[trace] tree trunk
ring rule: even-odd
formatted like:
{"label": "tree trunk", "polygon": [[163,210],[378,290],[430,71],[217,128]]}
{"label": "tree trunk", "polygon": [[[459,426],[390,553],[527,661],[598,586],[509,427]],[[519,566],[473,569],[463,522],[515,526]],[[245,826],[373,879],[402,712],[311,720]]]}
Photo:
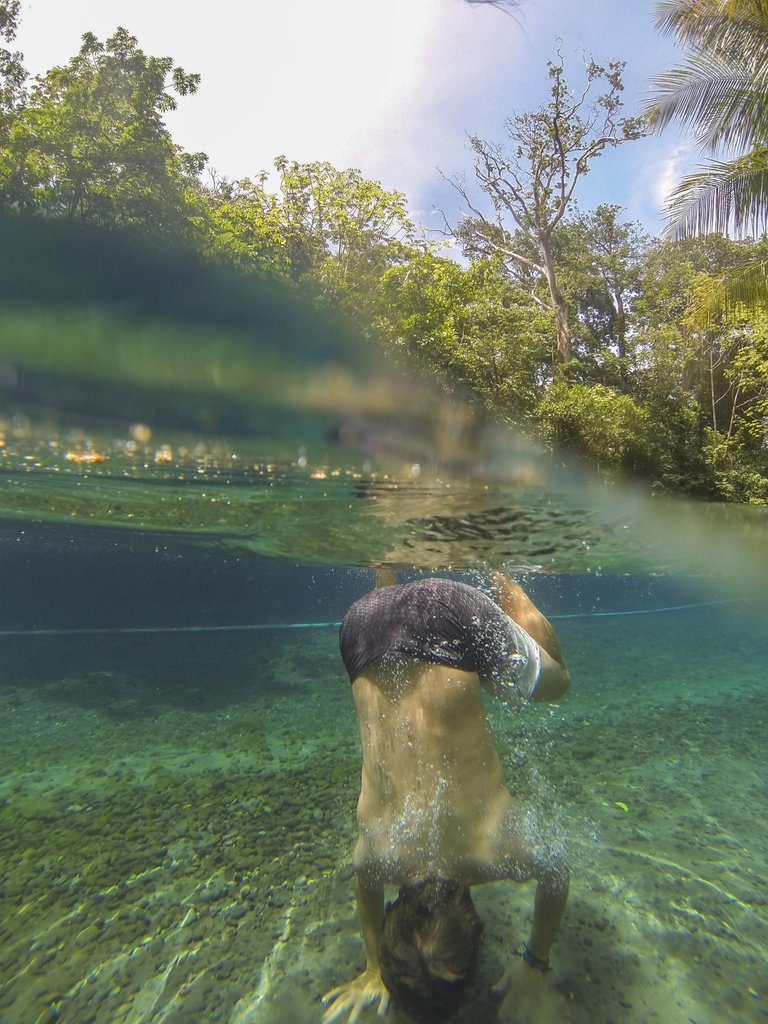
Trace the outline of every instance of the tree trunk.
{"label": "tree trunk", "polygon": [[571,341],[570,318],[570,308],[568,303],[559,288],[553,254],[548,239],[539,237],[539,249],[542,254],[551,301],[554,314],[557,334],[557,350],[559,363],[564,364],[571,360],[573,356]]}
{"label": "tree trunk", "polygon": [[615,289],[613,293],[616,311],[616,335],[617,353],[622,365],[622,373],[627,369],[623,366],[626,353],[626,334],[627,326],[626,313],[622,296],[619,290]]}
{"label": "tree trunk", "polygon": [[552,296],[557,334],[557,347],[559,362],[563,364],[571,360],[573,355],[571,341],[571,334],[569,318],[570,310],[568,304],[561,294],[557,292],[557,296]]}
{"label": "tree trunk", "polygon": [[549,243],[549,239],[539,238],[539,245],[544,261],[544,268],[546,272],[550,298],[552,305],[552,311],[555,315],[555,327],[557,331],[557,356],[559,363],[568,362],[573,356],[573,350],[570,343],[570,308],[557,283],[557,271],[555,267],[555,262]]}

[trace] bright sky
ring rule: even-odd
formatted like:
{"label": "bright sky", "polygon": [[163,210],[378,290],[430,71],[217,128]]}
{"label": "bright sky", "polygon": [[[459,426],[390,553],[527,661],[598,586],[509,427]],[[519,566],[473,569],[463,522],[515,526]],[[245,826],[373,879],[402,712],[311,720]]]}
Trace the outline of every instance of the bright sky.
{"label": "bright sky", "polygon": [[[189,151],[204,151],[217,172],[233,179],[269,169],[278,153],[299,161],[326,160],[340,168],[357,167],[366,176],[405,193],[415,218],[428,227],[442,223],[435,206],[454,219],[461,204],[440,174],[472,173],[466,133],[502,141],[504,118],[547,102],[546,61],[554,56],[559,40],[575,85],[585,52],[604,64],[613,59],[627,60],[625,102],[631,113],[648,92],[651,77],[680,59],[672,43],[653,30],[655,0],[525,0],[514,14],[457,0],[249,0],[220,0],[210,8],[184,0],[23,0],[21,25],[15,46],[24,53],[27,69],[36,74],[67,61],[78,50],[83,32],[91,31],[104,40],[120,24],[138,37],[140,47],[153,56],[170,56],[187,71],[203,75],[198,94],[180,99],[179,110],[167,119],[175,141]],[[603,202],[617,203],[651,232],[661,231],[663,195],[690,156],[685,140],[673,133],[632,143],[601,156],[577,195],[584,210]]]}

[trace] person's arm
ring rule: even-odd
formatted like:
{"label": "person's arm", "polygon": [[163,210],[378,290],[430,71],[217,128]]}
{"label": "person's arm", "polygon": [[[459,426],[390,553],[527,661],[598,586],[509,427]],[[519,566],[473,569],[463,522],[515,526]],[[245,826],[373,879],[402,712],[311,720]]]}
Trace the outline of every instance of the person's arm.
{"label": "person's arm", "polygon": [[497,602],[504,612],[538,643],[541,650],[541,671],[539,680],[531,696],[531,700],[556,701],[568,691],[569,675],[558,636],[552,625],[519,585],[510,576],[494,571],[489,578],[494,588]]}
{"label": "person's arm", "polygon": [[379,952],[382,936],[384,913],[384,884],[374,878],[372,872],[362,868],[355,873],[355,893],[358,911],[366,954],[366,969],[380,974],[380,963]]}
{"label": "person's arm", "polygon": [[389,1006],[389,996],[381,975],[379,953],[384,917],[384,885],[362,867],[355,874],[355,893],[366,953],[366,969],[352,981],[333,989],[323,997],[323,1005],[327,1007],[323,1019],[323,1024],[332,1024],[348,1014],[348,1021],[356,1020],[364,1008],[370,1004],[379,1001],[378,1016],[384,1016]]}

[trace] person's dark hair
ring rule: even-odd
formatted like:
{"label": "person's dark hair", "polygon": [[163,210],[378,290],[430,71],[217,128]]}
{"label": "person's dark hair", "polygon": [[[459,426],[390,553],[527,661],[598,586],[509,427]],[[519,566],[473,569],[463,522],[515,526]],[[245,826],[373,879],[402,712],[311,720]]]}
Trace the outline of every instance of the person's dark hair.
{"label": "person's dark hair", "polygon": [[401,888],[397,899],[386,907],[380,955],[383,980],[394,1002],[424,1024],[436,1024],[444,1020],[458,1008],[475,967],[484,925],[473,904],[468,887],[454,880],[441,877],[431,877]]}

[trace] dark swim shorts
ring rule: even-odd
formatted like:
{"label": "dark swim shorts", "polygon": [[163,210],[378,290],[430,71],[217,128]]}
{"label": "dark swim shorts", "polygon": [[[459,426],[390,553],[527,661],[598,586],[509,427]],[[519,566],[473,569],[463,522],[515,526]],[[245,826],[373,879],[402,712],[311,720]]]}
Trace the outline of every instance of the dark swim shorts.
{"label": "dark swim shorts", "polygon": [[483,682],[511,682],[527,697],[532,693],[540,672],[540,651],[537,643],[492,600],[475,588],[459,582],[430,578],[406,584],[381,588],[368,593],[353,604],[341,624],[339,641],[342,659],[352,682],[377,660],[389,655],[400,655],[476,673]]}

